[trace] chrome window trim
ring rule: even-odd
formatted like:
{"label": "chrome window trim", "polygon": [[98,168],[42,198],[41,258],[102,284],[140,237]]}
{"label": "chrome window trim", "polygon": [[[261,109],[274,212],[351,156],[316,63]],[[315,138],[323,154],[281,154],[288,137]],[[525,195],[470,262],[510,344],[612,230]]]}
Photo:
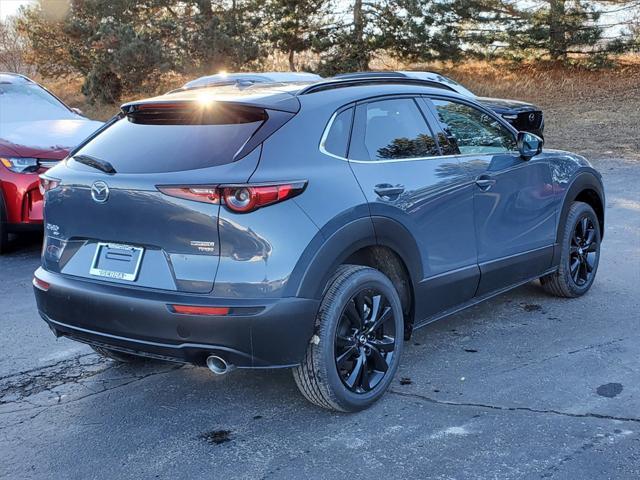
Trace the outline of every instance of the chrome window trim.
{"label": "chrome window trim", "polygon": [[319,151],[323,154],[343,161],[357,163],[368,164],[391,163],[440,159],[453,158],[462,158],[467,157],[476,156],[479,154],[463,154],[441,155],[397,159],[379,160],[359,160],[351,159],[334,154],[326,150],[325,145],[329,132],[338,114],[342,113],[345,109],[340,109],[333,113],[323,132],[319,146]]}
{"label": "chrome window trim", "polygon": [[[326,143],[328,136],[330,130],[335,120],[339,114],[347,109],[341,108],[334,112],[331,117],[324,130],[320,142],[319,147],[319,151],[324,154],[332,157],[338,159],[345,161],[349,161],[347,158],[334,154],[326,150]],[[353,108],[352,106],[348,108]]]}

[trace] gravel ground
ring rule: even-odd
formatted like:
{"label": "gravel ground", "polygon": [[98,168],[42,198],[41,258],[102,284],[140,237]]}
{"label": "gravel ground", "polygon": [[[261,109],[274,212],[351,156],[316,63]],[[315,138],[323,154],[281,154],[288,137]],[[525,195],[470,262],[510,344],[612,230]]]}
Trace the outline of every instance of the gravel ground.
{"label": "gravel ground", "polygon": [[535,282],[420,330],[406,346],[402,363],[390,392],[370,410],[354,415],[336,414],[313,407],[300,396],[288,371],[235,372],[225,377],[213,377],[207,369],[150,362],[138,367],[119,366],[92,353],[88,347],[61,338],[57,342],[37,315],[30,282],[39,260],[39,237],[22,239],[11,254],[0,258],[0,328],[0,478],[128,479],[153,478],[319,478],[576,479],[640,479],[640,222],[640,166],[632,161],[596,161],[605,177],[608,198],[606,231],[598,277],[592,289],[583,299],[567,300],[547,296]]}

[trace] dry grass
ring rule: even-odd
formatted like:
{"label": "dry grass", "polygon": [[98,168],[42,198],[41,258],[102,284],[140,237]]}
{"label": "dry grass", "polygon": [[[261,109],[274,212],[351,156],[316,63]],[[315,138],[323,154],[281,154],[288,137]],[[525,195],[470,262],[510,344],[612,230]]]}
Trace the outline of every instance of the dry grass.
{"label": "dry grass", "polygon": [[544,110],[546,119],[545,138],[549,147],[575,151],[595,160],[606,157],[622,157],[640,161],[640,58],[624,58],[616,68],[593,71],[576,68],[562,68],[548,64],[528,64],[512,67],[496,64],[470,63],[454,68],[446,68],[441,71],[464,84],[479,95],[519,99],[534,103]]}
{"label": "dry grass", "polygon": [[[81,89],[83,83],[83,79],[79,77],[75,78],[45,79],[36,77],[35,79],[45,86],[51,91],[65,102],[68,106],[80,108],[87,117],[98,120],[107,120],[119,111],[119,105],[104,104],[98,103],[89,103],[86,97],[82,94]],[[129,95],[122,99],[121,104],[138,98],[159,95],[181,86],[192,78],[181,75],[172,73],[168,73],[159,78],[155,90],[147,92],[143,95]]]}
{"label": "dry grass", "polygon": [[[616,68],[593,71],[580,68],[570,68],[544,63],[530,63],[511,65],[505,63],[469,62],[457,65],[412,65],[408,68],[440,71],[470,88],[479,95],[519,99],[537,104],[546,112],[545,138],[549,147],[575,151],[597,161],[609,157],[622,157],[635,161],[640,160],[640,57],[630,57],[621,58]],[[70,105],[80,107],[88,117],[105,120],[118,111],[118,107],[114,105],[90,105],[80,91],[82,79],[69,79],[50,81],[41,79],[45,85]],[[160,94],[183,84],[189,78],[176,74],[162,75],[154,92],[148,92],[148,96]],[[392,62],[379,60],[371,66],[378,69],[400,69],[408,66]]]}

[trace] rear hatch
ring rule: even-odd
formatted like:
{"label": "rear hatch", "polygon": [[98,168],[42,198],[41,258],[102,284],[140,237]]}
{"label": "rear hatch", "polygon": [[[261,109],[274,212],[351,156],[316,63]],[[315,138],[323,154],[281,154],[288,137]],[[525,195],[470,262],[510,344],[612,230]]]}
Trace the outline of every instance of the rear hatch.
{"label": "rear hatch", "polygon": [[134,286],[194,293],[208,293],[213,289],[219,256],[218,217],[220,206],[214,197],[216,185],[247,181],[257,166],[260,155],[260,143],[274,128],[274,123],[281,124],[294,114],[289,112],[271,111],[263,107],[230,102],[162,101],[148,101],[124,106],[122,115],[99,134],[75,151],[68,160],[45,174],[53,183],[46,183],[45,222],[46,238],[43,250],[43,264],[46,269],[67,275]]}

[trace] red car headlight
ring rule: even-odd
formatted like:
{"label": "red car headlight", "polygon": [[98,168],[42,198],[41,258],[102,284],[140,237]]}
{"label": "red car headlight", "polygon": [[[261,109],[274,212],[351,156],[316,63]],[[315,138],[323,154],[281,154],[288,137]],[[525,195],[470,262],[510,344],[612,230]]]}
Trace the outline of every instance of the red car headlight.
{"label": "red car headlight", "polygon": [[37,158],[23,157],[0,157],[0,161],[5,167],[14,172],[19,173],[32,173],[37,171],[39,167],[38,160]]}

